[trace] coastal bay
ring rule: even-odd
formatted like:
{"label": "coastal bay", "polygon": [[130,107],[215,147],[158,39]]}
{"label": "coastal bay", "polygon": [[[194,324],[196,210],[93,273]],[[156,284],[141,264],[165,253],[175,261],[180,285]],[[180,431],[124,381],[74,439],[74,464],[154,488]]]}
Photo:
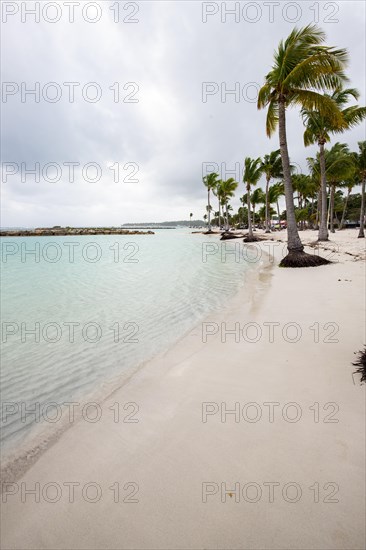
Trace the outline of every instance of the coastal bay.
{"label": "coastal bay", "polygon": [[[219,312],[212,313],[169,350],[146,364],[100,405],[104,413],[99,422],[89,423],[81,420],[63,434],[8,492],[2,511],[6,531],[3,540],[6,548],[100,548],[102,544],[110,548],[274,548],[363,549],[364,531],[363,468],[365,457],[365,406],[364,389],[353,374],[354,352],[362,348],[364,333],[364,262],[346,253],[349,242],[363,255],[363,243],[353,241],[354,231],[330,242],[337,251],[332,265],[298,271],[278,269],[280,259],[279,248],[274,248],[274,256],[248,274],[247,285]],[[132,402],[138,405],[137,422],[124,422],[107,412],[114,406]],[[39,483],[39,502],[30,494],[21,494]],[[261,328],[260,335],[242,331],[247,324]],[[303,287],[311,287],[311,293],[298,293],[298,279]],[[70,483],[76,483],[73,503],[69,497]],[[268,323],[275,327],[273,342],[269,337]],[[239,342],[237,338],[236,322],[240,325]],[[319,334],[313,328],[318,322]]]}

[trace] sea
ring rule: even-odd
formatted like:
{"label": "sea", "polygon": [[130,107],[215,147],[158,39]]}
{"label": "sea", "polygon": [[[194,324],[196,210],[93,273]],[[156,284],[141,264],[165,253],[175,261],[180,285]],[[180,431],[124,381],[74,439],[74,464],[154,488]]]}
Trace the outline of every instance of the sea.
{"label": "sea", "polygon": [[178,228],[169,230],[156,230],[154,235],[124,235],[29,237],[1,237],[1,306],[2,328],[1,377],[1,440],[3,461],[32,446],[46,426],[48,438],[57,427],[58,409],[68,403],[78,403],[89,398],[98,403],[120,386],[142,365],[158,354],[164,352],[212,312],[220,310],[245,284],[245,274],[259,266],[255,256],[244,254],[242,240],[220,241],[217,235],[192,234],[192,229]]}

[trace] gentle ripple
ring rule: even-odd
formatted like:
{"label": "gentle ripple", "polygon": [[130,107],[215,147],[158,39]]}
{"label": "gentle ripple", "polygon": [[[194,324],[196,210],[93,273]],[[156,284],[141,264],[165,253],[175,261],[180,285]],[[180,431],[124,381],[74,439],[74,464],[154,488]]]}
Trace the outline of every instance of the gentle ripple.
{"label": "gentle ripple", "polygon": [[[46,255],[45,246],[55,242],[62,252],[60,260],[53,263],[44,259],[41,253],[39,262],[29,255],[23,263],[19,252],[2,261],[2,327],[6,323],[17,323],[19,332],[3,340],[1,380],[1,396],[3,402],[25,402],[28,407],[38,403],[77,401],[81,396],[96,395],[103,399],[103,391],[110,391],[114,383],[116,387],[142,363],[169,347],[210,312],[219,309],[244,283],[244,271],[251,266],[243,260],[237,263],[232,255],[223,263],[220,254],[210,256],[207,262],[202,262],[202,244],[206,242],[218,243],[217,236],[209,240],[203,235],[192,235],[186,229],[156,231],[155,236],[121,236],[2,238],[2,248],[11,242],[29,249],[39,246]],[[4,450],[13,450],[27,438],[31,438],[35,425],[30,417],[22,424],[18,415],[14,415],[1,425]],[[28,328],[33,328],[37,321],[41,327],[48,323],[58,323],[62,330],[60,341],[48,342],[41,338],[38,344],[31,335],[22,343],[20,337],[22,322]],[[117,322],[121,328],[130,321],[138,325],[138,343],[115,342],[112,327]],[[100,324],[102,335],[95,344],[84,340],[80,327],[92,322]],[[93,263],[82,258],[81,249],[92,242],[97,243],[102,253],[100,260]],[[75,330],[74,342],[70,342],[66,322],[81,323]],[[73,264],[69,260],[69,249],[65,243],[78,243]],[[119,242],[120,262],[114,261],[115,242]],[[239,245],[237,241],[225,244],[228,250]],[[138,261],[134,264],[123,261],[127,257]],[[49,339],[57,334],[49,328]],[[121,330],[121,338],[125,337],[128,331]],[[49,257],[56,252],[49,248]],[[127,243],[135,243],[123,249]]]}

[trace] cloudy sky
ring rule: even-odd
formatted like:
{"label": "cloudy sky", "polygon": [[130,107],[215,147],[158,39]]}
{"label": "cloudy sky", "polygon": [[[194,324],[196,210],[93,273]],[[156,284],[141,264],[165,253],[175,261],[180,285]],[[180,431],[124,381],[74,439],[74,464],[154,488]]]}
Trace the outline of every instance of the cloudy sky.
{"label": "cloudy sky", "polygon": [[[353,86],[361,91],[360,104],[365,104],[365,3],[361,1],[331,2],[203,2],[195,1],[91,2],[80,0],[70,7],[63,2],[40,2],[39,22],[28,10],[34,10],[35,2],[6,2],[2,4],[2,184],[2,226],[97,225],[118,225],[129,222],[187,219],[191,211],[196,219],[203,217],[207,197],[202,183],[203,163],[216,163],[225,178],[248,156],[258,157],[279,147],[277,136],[270,140],[265,135],[265,113],[256,109],[255,92],[271,66],[273,53],[280,39],[286,37],[295,25],[302,26],[316,20],[327,33],[327,44],[348,48],[350,55],[349,75]],[[288,113],[288,134],[291,160],[306,170],[306,157],[316,154],[316,147],[304,149],[302,141],[303,128],[297,109]],[[359,127],[336,139],[349,143],[351,149],[357,149],[357,141],[365,138],[365,127]],[[242,183],[232,206],[237,207],[245,188]],[[235,15],[225,15],[223,5],[228,11],[238,5],[241,10]],[[237,88],[240,97],[224,92]]]}

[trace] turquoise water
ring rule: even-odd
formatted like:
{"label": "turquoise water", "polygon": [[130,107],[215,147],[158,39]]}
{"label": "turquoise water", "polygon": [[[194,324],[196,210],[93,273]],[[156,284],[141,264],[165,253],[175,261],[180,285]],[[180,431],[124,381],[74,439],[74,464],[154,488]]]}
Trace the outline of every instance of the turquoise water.
{"label": "turquoise water", "polygon": [[[156,231],[155,235],[131,236],[107,236],[2,238],[2,343],[1,394],[2,402],[15,404],[7,405],[8,417],[2,419],[3,452],[12,451],[31,438],[39,423],[34,415],[20,415],[21,404],[29,408],[50,403],[63,404],[92,394],[102,398],[116,387],[142,363],[170,346],[210,312],[219,309],[244,283],[244,272],[252,265],[232,255],[223,258],[219,238],[192,234],[186,229]],[[208,242],[215,243],[216,249],[204,263],[202,253]],[[228,251],[239,245],[236,241],[223,243]],[[25,248],[36,253],[25,254]]]}

